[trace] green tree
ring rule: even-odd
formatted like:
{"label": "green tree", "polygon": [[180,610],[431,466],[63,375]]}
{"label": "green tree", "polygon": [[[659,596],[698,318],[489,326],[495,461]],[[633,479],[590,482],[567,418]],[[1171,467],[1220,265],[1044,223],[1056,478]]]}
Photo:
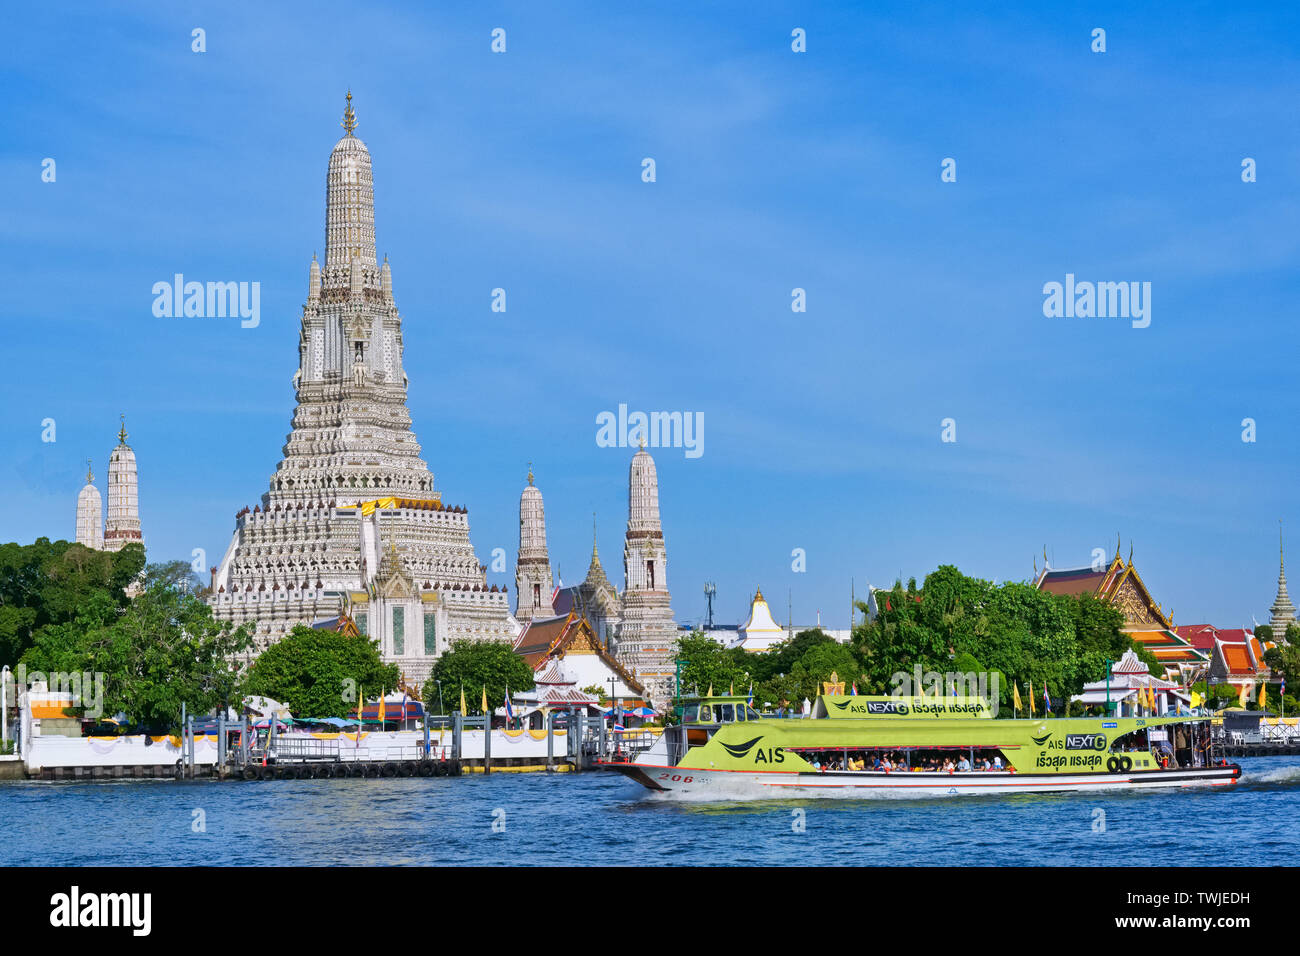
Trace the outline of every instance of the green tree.
{"label": "green tree", "polygon": [[450,708],[459,708],[459,694],[463,688],[468,709],[473,714],[482,713],[481,700],[485,684],[489,712],[502,705],[507,688],[513,693],[530,690],[535,684],[533,672],[523,657],[515,653],[510,642],[458,640],[438,659],[424,688],[425,701],[437,699],[437,682],[441,681],[445,698]]}
{"label": "green tree", "polygon": [[248,627],[234,628],[227,622],[215,622],[210,608],[190,591],[185,561],[146,567],[140,595],[119,610],[105,594],[92,592],[72,620],[43,627],[21,659],[28,668],[46,671],[88,671],[104,675],[104,713],[124,713],[130,721],[152,730],[179,729],[182,703],[193,713],[202,714],[237,700],[239,673],[235,658],[252,647]]}
{"label": "green tree", "polygon": [[1300,687],[1300,644],[1279,644],[1264,652],[1263,659],[1265,664],[1276,674],[1282,674],[1291,684],[1293,689]]}
{"label": "green tree", "polygon": [[298,624],[286,636],[263,652],[250,667],[243,687],[244,693],[262,695],[286,704],[293,715],[304,718],[345,717],[354,714],[359,694],[376,695],[397,687],[400,675],[398,665],[382,663],[377,643],[363,636],[352,636]]}
{"label": "green tree", "polygon": [[74,622],[87,603],[102,598],[118,609],[126,606],[125,587],[139,575],[144,566],[144,550],[139,544],[130,544],[118,552],[97,551],[64,541],[51,542],[44,537],[29,545],[13,543],[0,544],[0,664],[15,665],[35,643],[42,629]]}
{"label": "green tree", "polygon": [[683,662],[681,668],[681,691],[683,695],[696,693],[705,694],[711,686],[715,694],[727,694],[734,685],[737,693],[746,693],[751,677],[745,666],[746,659],[758,656],[730,651],[703,632],[696,631],[677,639],[675,659]]}

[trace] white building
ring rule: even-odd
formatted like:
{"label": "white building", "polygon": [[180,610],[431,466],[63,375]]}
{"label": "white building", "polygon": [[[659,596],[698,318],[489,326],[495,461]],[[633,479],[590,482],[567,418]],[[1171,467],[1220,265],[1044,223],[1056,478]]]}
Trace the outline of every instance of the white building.
{"label": "white building", "polygon": [[307,300],[302,309],[298,368],[293,377],[297,401],[282,457],[258,506],[238,512],[230,544],[212,576],[214,616],[237,623],[256,622],[255,639],[260,650],[295,626],[350,613],[361,630],[379,639],[384,660],[399,664],[407,678],[423,681],[435,657],[454,640],[512,640],[517,632],[505,588],[490,587],[470,541],[467,508],[445,506],[415,436],[408,409],[402,318],[394,302],[391,266],[376,257],[372,163],[367,147],[356,135],[350,92],[341,137],[328,161],[324,267],[311,259]]}

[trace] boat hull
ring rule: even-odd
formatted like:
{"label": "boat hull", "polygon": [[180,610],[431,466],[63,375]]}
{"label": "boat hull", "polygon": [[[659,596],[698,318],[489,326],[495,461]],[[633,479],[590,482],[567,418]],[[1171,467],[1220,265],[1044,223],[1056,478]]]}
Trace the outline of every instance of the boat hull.
{"label": "boat hull", "polygon": [[604,765],[639,782],[652,791],[694,799],[850,798],[855,799],[966,796],[1000,793],[1052,793],[1201,786],[1222,786],[1236,784],[1241,772],[1238,764],[1208,768],[1120,773],[1043,774],[985,771],[944,773],[874,772],[805,772],[705,770],[634,763]]}

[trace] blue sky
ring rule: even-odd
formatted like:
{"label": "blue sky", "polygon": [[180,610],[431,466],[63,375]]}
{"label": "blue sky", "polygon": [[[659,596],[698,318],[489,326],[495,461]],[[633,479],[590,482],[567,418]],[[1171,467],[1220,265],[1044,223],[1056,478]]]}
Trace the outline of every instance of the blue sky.
{"label": "blue sky", "polygon": [[[1054,567],[1085,565],[1120,533],[1154,595],[1183,624],[1264,621],[1276,587],[1278,518],[1285,520],[1300,561],[1295,422],[1297,207],[1300,10],[1274,5],[1007,5],[974,14],[926,4],[669,4],[619,10],[557,4],[365,5],[324,2],[287,8],[264,4],[22,5],[0,37],[6,135],[0,146],[0,245],[7,366],[0,432],[0,540],[70,537],[87,456],[101,481],[122,411],[140,462],[141,514],[152,559],[222,555],[239,509],[258,502],[278,461],[292,411],[299,321],[312,251],[323,251],[325,169],[348,87],[374,163],[378,248],[392,263],[415,429],[445,502],[468,505],[479,560],[505,547],[512,590],[520,491],[531,460],[546,501],[551,558],[571,584],[586,571],[594,510],[605,567],[619,585],[629,450],[596,447],[596,415],[619,407],[704,413],[704,456],[657,449],[670,587],[679,621],[700,618],[705,580],[718,582],[717,618],[736,622],[759,584],[779,613],[844,626],[851,591],[951,564],[984,578],[1026,579],[1045,545]],[[1152,282],[1152,323],[1044,317],[1042,286],[1071,272],[1081,279]],[[262,322],[153,317],[151,285],[178,272],[197,280],[260,281]],[[792,288],[807,289],[808,312],[790,311]],[[489,311],[494,287],[507,289],[508,312]],[[957,159],[957,183],[939,181],[944,157]],[[1242,158],[1257,160],[1258,183],[1241,182]],[[205,29],[207,53],[190,52],[192,28]],[[641,182],[642,158],[656,159],[657,183]],[[790,51],[793,28],[807,30],[807,53]],[[494,27],[506,29],[507,53],[490,52]],[[1106,29],[1107,52],[1090,52],[1093,28]],[[940,442],[942,419],[956,420],[957,442]],[[1258,441],[1241,441],[1244,417],[1257,420]],[[56,419],[57,441],[41,442],[42,419]],[[57,181],[41,182],[43,158],[56,159]],[[807,572],[791,571],[793,548],[807,551]]]}

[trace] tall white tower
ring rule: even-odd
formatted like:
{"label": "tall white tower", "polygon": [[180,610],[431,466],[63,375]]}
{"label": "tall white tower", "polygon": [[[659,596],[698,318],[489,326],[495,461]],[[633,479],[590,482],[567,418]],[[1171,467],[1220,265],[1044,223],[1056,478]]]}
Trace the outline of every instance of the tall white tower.
{"label": "tall white tower", "polygon": [[88,548],[99,550],[104,548],[103,502],[100,492],[94,485],[93,471],[88,460],[87,484],[81,489],[78,498],[76,524],[76,542]]}
{"label": "tall white tower", "polygon": [[552,601],[552,577],[547,546],[543,497],[534,483],[534,477],[530,466],[527,485],[521,494],[519,547],[516,571],[516,603],[515,617],[522,624],[536,617],[542,618],[555,616]]}
{"label": "tall white tower", "polygon": [[629,476],[629,512],[624,551],[625,588],[622,598],[623,609],[616,651],[618,659],[633,671],[657,706],[671,697],[674,672],[672,662],[676,634],[666,577],[666,553],[660,520],[657,473],[653,458],[645,451],[644,444],[631,461]]}
{"label": "tall white tower", "polygon": [[424,681],[438,655],[455,640],[508,640],[517,635],[506,588],[488,584],[471,542],[467,508],[444,504],[411,425],[402,317],[394,302],[392,268],[376,256],[374,190],[371,153],[360,138],[349,92],[342,124],[345,134],[332,145],[327,166],[325,252],[320,262],[313,255],[297,345],[299,365],[293,379],[297,402],[281,458],[259,503],[237,512],[230,544],[213,574],[210,603],[217,620],[254,624],[257,650],[278,640],[294,626],[350,615],[361,632],[380,639],[383,660],[396,663],[408,681]]}
{"label": "tall white tower", "polygon": [[136,458],[130,446],[126,444],[127,434],[122,415],[122,425],[119,435],[119,443],[111,453],[108,474],[108,506],[106,528],[103,536],[104,548],[110,551],[119,551],[128,543],[143,543],[138,508],[138,479]]}

